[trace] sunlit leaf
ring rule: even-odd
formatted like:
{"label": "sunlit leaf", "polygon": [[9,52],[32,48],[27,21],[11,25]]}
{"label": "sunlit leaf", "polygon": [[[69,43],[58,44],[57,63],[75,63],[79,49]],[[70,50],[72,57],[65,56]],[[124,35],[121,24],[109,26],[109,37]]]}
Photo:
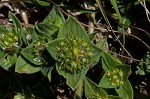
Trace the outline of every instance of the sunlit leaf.
{"label": "sunlit leaf", "polygon": [[107,52],[104,52],[102,55],[102,66],[105,71],[109,70],[108,69],[113,67],[119,64],[122,64],[122,62],[116,57],[112,55]]}
{"label": "sunlit leaf", "polygon": [[8,16],[11,20],[12,19],[14,27],[15,25],[16,32],[21,32],[22,30],[22,24],[21,23],[15,15],[11,12],[9,12]]}
{"label": "sunlit leaf", "polygon": [[72,91],[73,89],[74,91],[77,86],[80,80],[83,79],[88,70],[88,68],[81,69],[81,71],[75,72],[74,73],[68,72],[65,70],[59,68],[60,66],[59,67],[57,63],[56,68],[59,74],[64,76],[65,77],[67,81],[66,82],[69,87],[71,87]]}
{"label": "sunlit leaf", "polygon": [[[106,97],[108,97],[108,94],[101,88],[97,86],[99,85],[97,85],[92,81],[86,77],[85,76],[84,83],[85,94],[87,98],[92,99],[90,98],[94,99],[95,96],[95,99],[97,95],[102,96],[100,97],[105,97],[107,99]],[[98,97],[97,96],[97,98],[98,98]]]}
{"label": "sunlit leaf", "polygon": [[21,56],[19,56],[17,60],[15,68],[15,72],[19,73],[32,74],[37,72],[40,71],[41,67],[37,67],[31,63],[29,62]]}
{"label": "sunlit leaf", "polygon": [[48,77],[48,80],[51,81],[51,73],[54,67],[55,66],[50,66],[52,67],[42,67],[41,70],[42,74],[47,77]]}
{"label": "sunlit leaf", "polygon": [[8,69],[15,64],[17,60],[17,55],[15,54],[11,55],[7,55],[7,56],[2,58],[0,61],[1,61],[0,64],[1,67],[6,70],[10,70]]}
{"label": "sunlit leaf", "polygon": [[116,88],[116,92],[118,93],[121,98],[122,99],[133,99],[133,90],[131,85],[129,81],[127,80],[126,80],[124,85],[118,88]]}
{"label": "sunlit leaf", "polygon": [[[36,51],[36,49],[34,49],[34,42],[32,43],[24,49],[21,51],[21,53],[25,58],[31,62],[36,65],[42,65],[43,63],[42,58],[41,60],[41,56],[34,55],[37,54],[33,51]],[[36,54],[34,54],[34,53],[35,53]]]}
{"label": "sunlit leaf", "polygon": [[54,6],[48,15],[44,20],[42,23],[45,24],[52,26],[55,26],[59,27],[63,24],[65,20],[61,12],[55,7]]}
{"label": "sunlit leaf", "polygon": [[74,18],[71,16],[70,15],[66,22],[62,25],[58,34],[58,38],[71,38],[75,37],[80,38],[86,40],[90,40],[88,37],[87,33],[86,32],[79,22]]}

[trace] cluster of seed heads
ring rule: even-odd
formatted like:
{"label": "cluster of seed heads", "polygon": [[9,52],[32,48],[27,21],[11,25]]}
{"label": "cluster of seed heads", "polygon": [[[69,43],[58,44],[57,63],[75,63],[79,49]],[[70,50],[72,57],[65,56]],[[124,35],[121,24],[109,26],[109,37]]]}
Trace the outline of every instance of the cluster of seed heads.
{"label": "cluster of seed heads", "polygon": [[88,99],[110,99],[107,97],[105,97],[97,93],[95,94],[97,95],[95,95]]}
{"label": "cluster of seed heads", "polygon": [[18,36],[15,34],[11,32],[9,32],[5,34],[0,34],[0,43],[1,47],[3,50],[8,49],[15,47],[18,47]]}
{"label": "cluster of seed heads", "polygon": [[110,69],[107,73],[107,77],[108,75],[109,80],[113,86],[120,86],[124,84],[123,79],[123,77],[124,75],[122,70],[116,68],[112,68],[114,69]]}
{"label": "cluster of seed heads", "polygon": [[85,68],[89,63],[92,55],[91,50],[92,52],[92,49],[88,43],[84,40],[83,40],[76,38],[74,39],[67,39],[63,41],[62,40],[59,44],[59,47],[56,48],[57,50],[58,63],[60,67],[61,68],[66,70],[67,71],[72,72],[76,72],[82,69],[83,68]]}
{"label": "cluster of seed heads", "polygon": [[41,62],[41,57],[42,53],[45,49],[46,45],[45,47],[45,42],[41,42],[37,41],[39,42],[35,42],[33,46],[33,53],[32,53],[34,57],[34,59],[33,60],[37,62]]}

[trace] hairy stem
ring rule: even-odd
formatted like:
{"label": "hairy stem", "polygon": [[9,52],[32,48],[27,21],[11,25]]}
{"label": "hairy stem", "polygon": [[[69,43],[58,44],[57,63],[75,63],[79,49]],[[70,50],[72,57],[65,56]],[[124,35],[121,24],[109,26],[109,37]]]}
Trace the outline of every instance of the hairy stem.
{"label": "hairy stem", "polygon": [[82,99],[83,87],[83,80],[82,78],[79,82],[79,83],[76,89],[74,99]]}

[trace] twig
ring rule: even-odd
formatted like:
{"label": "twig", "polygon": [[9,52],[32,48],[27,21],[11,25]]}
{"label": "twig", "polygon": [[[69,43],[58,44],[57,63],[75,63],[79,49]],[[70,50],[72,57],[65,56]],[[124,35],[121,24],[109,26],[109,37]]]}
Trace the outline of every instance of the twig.
{"label": "twig", "polygon": [[[140,3],[144,7],[148,21],[150,22],[150,18],[149,18],[150,13],[146,6],[145,0],[142,0],[142,1],[141,0],[140,1],[138,0]],[[142,1],[144,1],[142,2]]]}
{"label": "twig", "polygon": [[141,28],[133,26],[128,26],[130,27],[141,31],[145,33],[150,37],[150,34],[145,30]]}
{"label": "twig", "polygon": [[11,1],[12,0],[8,1],[0,1],[0,4],[9,3],[14,3],[21,2],[30,1],[28,0],[17,0]]}

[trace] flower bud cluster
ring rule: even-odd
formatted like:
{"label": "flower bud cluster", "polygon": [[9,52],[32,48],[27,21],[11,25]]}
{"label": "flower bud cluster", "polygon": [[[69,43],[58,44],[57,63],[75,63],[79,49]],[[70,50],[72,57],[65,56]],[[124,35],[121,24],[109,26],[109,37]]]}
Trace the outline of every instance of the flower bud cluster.
{"label": "flower bud cluster", "polygon": [[35,42],[33,46],[33,51],[34,61],[39,62],[41,62],[41,57],[42,53],[45,49],[46,47],[44,42],[38,42],[40,41],[36,42]]}
{"label": "flower bud cluster", "polygon": [[83,68],[84,68],[89,64],[92,54],[92,48],[90,46],[85,40],[81,40],[81,39],[76,38],[74,39],[68,39],[64,40],[59,43],[59,47],[56,48],[57,51],[58,63],[60,67],[61,68],[66,70],[67,71],[72,72],[76,72],[82,69]]}
{"label": "flower bud cluster", "polygon": [[18,47],[18,39],[17,35],[11,32],[9,32],[5,34],[0,34],[0,43],[1,47],[3,50],[8,49],[15,47]]}
{"label": "flower bud cluster", "polygon": [[112,69],[111,69],[107,72],[107,76],[109,79],[109,80],[113,86],[120,86],[124,84],[123,79],[123,77],[124,75],[122,70],[115,68],[117,69],[114,68]]}

